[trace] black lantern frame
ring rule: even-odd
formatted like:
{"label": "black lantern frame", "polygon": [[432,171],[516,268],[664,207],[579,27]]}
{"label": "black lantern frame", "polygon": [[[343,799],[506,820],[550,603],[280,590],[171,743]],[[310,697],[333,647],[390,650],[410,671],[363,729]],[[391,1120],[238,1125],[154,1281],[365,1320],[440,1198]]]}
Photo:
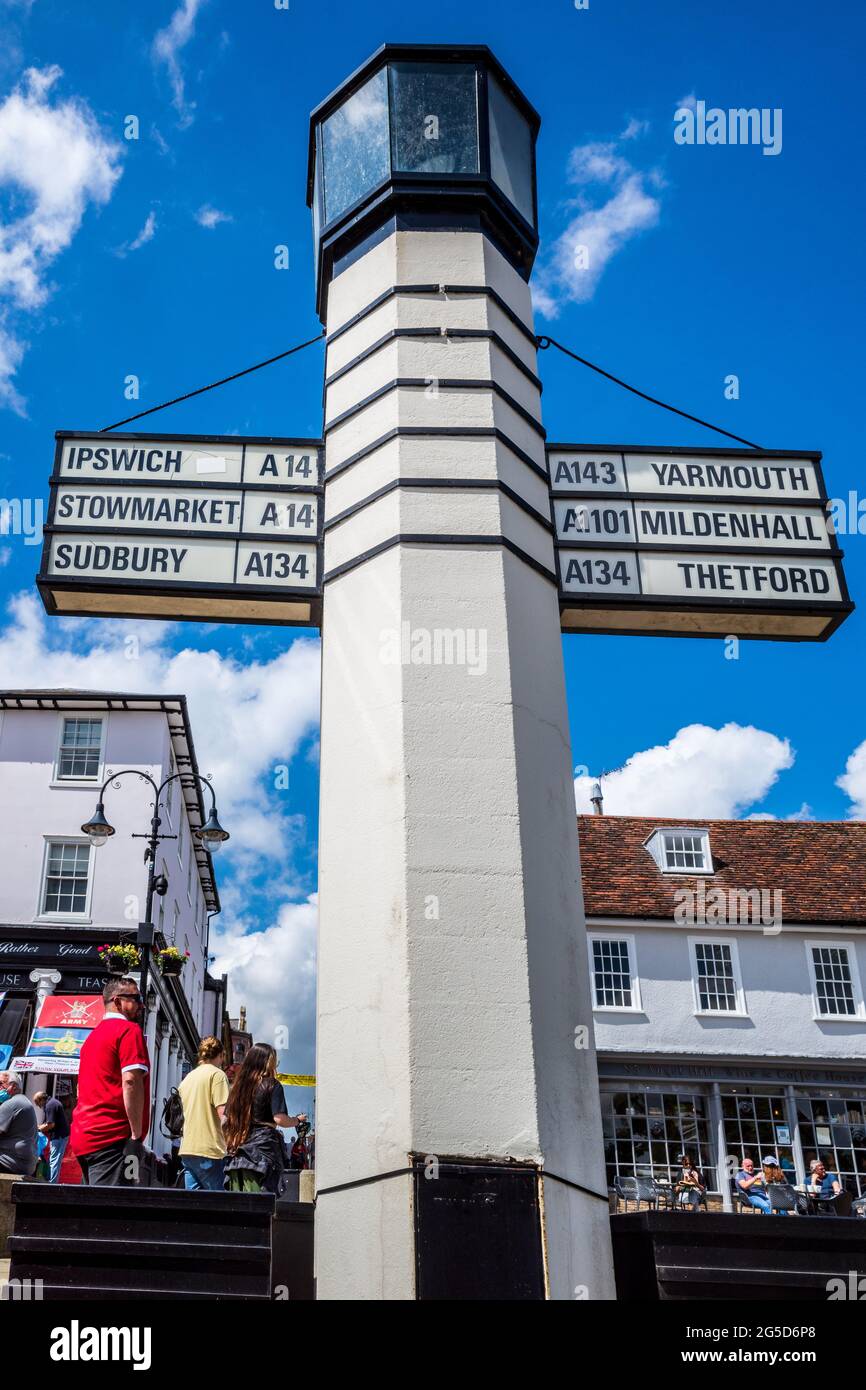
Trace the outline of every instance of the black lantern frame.
{"label": "black lantern frame", "polygon": [[[317,309],[324,322],[329,280],[378,238],[394,229],[483,230],[525,279],[529,278],[538,246],[535,144],[542,119],[486,45],[385,45],[314,109],[310,120],[307,201],[313,212],[317,278]],[[474,71],[477,169],[472,171],[437,172],[402,170],[393,163],[399,127],[395,122],[396,91],[394,77],[402,65],[417,65],[431,70],[468,66]],[[323,134],[326,123],[384,69],[386,110],[378,138],[387,137],[386,169],[354,199],[328,218],[326,191],[328,167]],[[492,83],[499,88],[525,125],[528,167],[523,168],[531,190],[531,217],[527,217],[493,174],[490,109]],[[512,153],[515,168],[522,155],[516,148]]]}

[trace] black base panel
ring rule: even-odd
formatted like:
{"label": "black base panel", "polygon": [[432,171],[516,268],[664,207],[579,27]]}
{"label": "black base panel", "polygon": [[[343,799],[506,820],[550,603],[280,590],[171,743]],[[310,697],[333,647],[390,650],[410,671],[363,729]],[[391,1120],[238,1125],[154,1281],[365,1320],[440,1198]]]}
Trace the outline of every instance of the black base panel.
{"label": "black base panel", "polygon": [[538,1170],[533,1167],[439,1161],[434,1169],[419,1158],[413,1162],[414,1210],[416,1245],[416,1296],[419,1301],[439,1300],[470,1301],[540,1301],[545,1295]]}

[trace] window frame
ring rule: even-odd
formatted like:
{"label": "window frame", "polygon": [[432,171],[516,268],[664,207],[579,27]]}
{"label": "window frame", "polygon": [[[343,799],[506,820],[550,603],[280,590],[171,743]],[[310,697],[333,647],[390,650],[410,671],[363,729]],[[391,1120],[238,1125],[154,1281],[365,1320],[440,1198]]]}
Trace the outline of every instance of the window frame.
{"label": "window frame", "polygon": [[[636,937],[632,934],[623,932],[589,930],[587,934],[587,942],[592,1013],[644,1013],[640,987],[640,978],[637,965]],[[631,1005],[602,1004],[596,1003],[595,966],[593,951],[593,942],[606,940],[610,941],[625,942],[627,946],[631,992],[633,1001]]]}
{"label": "window frame", "polygon": [[[866,1017],[866,1013],[856,952],[856,943],[851,940],[823,938],[815,938],[804,941],[812,995],[812,1018],[814,1022],[848,1024],[862,1022]],[[819,1011],[819,999],[813,949],[825,949],[829,947],[845,951],[850,972],[854,1006],[854,1012],[847,1014],[824,1014]]]}
{"label": "window frame", "polygon": [[[709,936],[702,934],[688,937],[694,1011],[694,1016],[702,1018],[750,1018],[744,989],[737,940],[733,937]],[[729,948],[733,981],[736,997],[736,1008],[723,1010],[705,1009],[701,1007],[697,949],[698,945],[723,946]]]}
{"label": "window frame", "polygon": [[[85,836],[44,835],[43,840],[43,852],[38,891],[37,908],[34,920],[38,922],[66,922],[84,924],[92,922],[91,910],[95,863],[94,850]],[[48,870],[51,848],[56,845],[79,845],[88,848],[88,865],[85,907],[82,913],[70,912],[66,913],[44,907],[47,891]]]}
{"label": "window frame", "polygon": [[[710,834],[706,827],[694,826],[664,826],[656,829],[644,843],[644,847],[651,856],[662,874],[697,877],[704,876],[712,876],[714,872]],[[704,861],[704,868],[678,867],[669,867],[666,862],[666,854],[665,837],[669,835],[695,836],[701,839]]]}
{"label": "window frame", "polygon": [[[67,711],[60,712],[51,782],[51,787],[60,787],[80,785],[90,786],[103,784],[104,778],[108,715],[107,711]],[[61,776],[61,758],[64,745],[64,731],[67,720],[76,720],[100,723],[100,743],[98,768],[95,774],[87,776]]]}

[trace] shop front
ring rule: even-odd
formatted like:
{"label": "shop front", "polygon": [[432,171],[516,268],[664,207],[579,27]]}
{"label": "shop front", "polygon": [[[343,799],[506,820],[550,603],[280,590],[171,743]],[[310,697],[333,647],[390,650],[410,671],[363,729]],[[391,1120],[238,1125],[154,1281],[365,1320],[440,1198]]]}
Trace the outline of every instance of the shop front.
{"label": "shop front", "polygon": [[89,935],[80,928],[0,926],[0,1067],[14,1066],[24,1077],[25,1093],[31,1096],[42,1090],[61,1099],[70,1113],[75,1101],[79,1050],[87,1031],[101,1018],[103,989],[108,973],[97,952],[104,941],[120,941],[124,933],[118,931]]}
{"label": "shop front", "polygon": [[752,1157],[758,1166],[764,1156],[775,1155],[793,1182],[805,1181],[811,1160],[821,1158],[829,1170],[837,1173],[852,1196],[866,1195],[866,1066],[787,1065],[682,1062],[648,1058],[625,1060],[599,1055],[602,1118],[608,1184],[612,1187],[616,1176],[669,1178],[677,1169],[678,1154],[690,1153],[706,1178],[709,1192],[728,1210],[731,1205],[730,1179],[744,1157]]}

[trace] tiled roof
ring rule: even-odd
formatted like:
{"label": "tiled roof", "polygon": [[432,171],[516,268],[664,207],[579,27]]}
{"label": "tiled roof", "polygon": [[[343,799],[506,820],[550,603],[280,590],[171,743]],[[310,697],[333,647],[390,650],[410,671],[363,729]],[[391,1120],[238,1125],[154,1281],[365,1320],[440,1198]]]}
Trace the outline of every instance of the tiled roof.
{"label": "tiled roof", "polygon": [[[866,822],[807,822],[728,820],[677,820],[642,817],[580,815],[578,821],[584,899],[587,917],[673,918],[676,890],[704,885],[707,892],[713,888],[782,890],[782,920],[791,923],[866,925]],[[643,845],[656,828],[680,826],[708,829],[714,870],[712,875],[663,874]]]}

